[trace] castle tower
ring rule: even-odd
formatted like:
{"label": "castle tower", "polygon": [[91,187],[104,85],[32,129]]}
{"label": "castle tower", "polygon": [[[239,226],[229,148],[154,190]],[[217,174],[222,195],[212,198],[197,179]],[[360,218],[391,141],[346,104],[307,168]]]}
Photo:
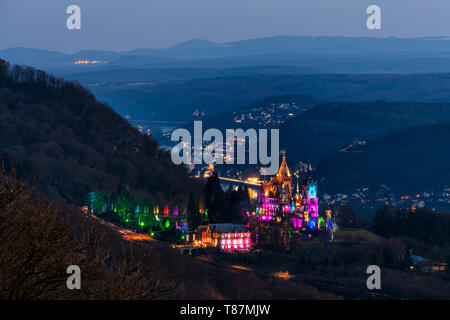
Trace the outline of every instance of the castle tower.
{"label": "castle tower", "polygon": [[[260,198],[255,212],[258,228],[258,243],[262,244],[266,242],[275,243],[281,246],[289,247],[293,237],[292,233],[317,231],[329,229],[331,219],[328,218],[329,214],[324,217],[319,217],[317,186],[317,180],[310,178],[301,180],[297,175],[296,185],[293,184],[293,177],[286,160],[286,154],[283,152],[280,166],[277,172],[269,181],[262,183],[260,191]],[[269,240],[269,235],[276,235],[276,239]],[[268,229],[273,231],[267,233]]]}
{"label": "castle tower", "polygon": [[293,195],[292,179],[292,175],[286,161],[286,154],[284,151],[282,154],[282,162],[275,177],[276,183],[281,186],[280,194],[279,195],[281,202],[285,203],[289,203],[292,193]]}

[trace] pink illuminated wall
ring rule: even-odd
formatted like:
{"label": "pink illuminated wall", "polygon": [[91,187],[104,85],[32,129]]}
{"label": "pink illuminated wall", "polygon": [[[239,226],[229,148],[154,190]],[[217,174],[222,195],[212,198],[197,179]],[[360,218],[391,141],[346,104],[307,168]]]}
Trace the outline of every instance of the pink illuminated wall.
{"label": "pink illuminated wall", "polygon": [[293,224],[294,228],[302,228],[303,220],[304,219],[298,218],[293,217],[292,219],[291,217],[291,220]]}
{"label": "pink illuminated wall", "polygon": [[220,245],[222,250],[227,251],[232,251],[247,250],[251,248],[251,233],[247,232],[248,233],[229,233],[223,234],[222,238],[220,241]]}

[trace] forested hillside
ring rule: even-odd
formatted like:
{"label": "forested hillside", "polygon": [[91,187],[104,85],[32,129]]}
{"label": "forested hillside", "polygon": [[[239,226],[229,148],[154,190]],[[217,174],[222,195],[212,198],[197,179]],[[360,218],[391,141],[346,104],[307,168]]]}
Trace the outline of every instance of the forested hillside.
{"label": "forested hillside", "polygon": [[414,128],[406,130],[373,140],[367,141],[367,145],[357,146],[345,152],[337,152],[327,157],[319,163],[316,173],[322,179],[321,183],[322,189],[331,192],[346,192],[362,186],[377,185],[383,184],[391,187],[394,192],[408,192],[439,191],[444,186],[448,186],[450,179],[450,151],[448,147],[450,143],[450,122],[446,121],[441,123]]}
{"label": "forested hillside", "polygon": [[12,160],[21,171],[37,177],[37,186],[48,195],[71,202],[77,202],[88,192],[101,189],[110,192],[115,192],[121,182],[140,195],[160,201],[179,201],[186,198],[187,190],[196,188],[189,178],[185,167],[173,165],[168,151],[162,150],[152,138],[142,135],[108,106],[97,101],[91,93],[77,84],[59,79],[35,69],[16,66],[12,66],[0,59],[0,151],[4,158]]}
{"label": "forested hillside", "polygon": [[308,110],[303,114],[288,121],[280,127],[280,148],[285,148],[289,156],[289,161],[293,164],[299,161],[316,163],[329,154],[348,147],[358,140],[372,139],[417,126],[435,123],[445,120],[450,120],[450,103],[430,103],[396,102],[376,101],[372,102],[342,103],[329,103],[318,105]]}

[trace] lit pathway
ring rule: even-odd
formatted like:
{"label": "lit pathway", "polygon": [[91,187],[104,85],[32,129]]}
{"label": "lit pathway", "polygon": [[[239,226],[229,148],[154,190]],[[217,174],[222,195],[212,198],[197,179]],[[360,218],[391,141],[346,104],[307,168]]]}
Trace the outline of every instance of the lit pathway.
{"label": "lit pathway", "polygon": [[123,239],[129,241],[151,242],[151,243],[162,247],[166,247],[170,245],[169,244],[165,242],[157,240],[153,238],[149,235],[144,233],[138,233],[130,229],[123,228],[114,224],[114,223],[104,220],[92,214],[90,214],[91,217],[97,220],[102,224],[103,224],[120,233]]}

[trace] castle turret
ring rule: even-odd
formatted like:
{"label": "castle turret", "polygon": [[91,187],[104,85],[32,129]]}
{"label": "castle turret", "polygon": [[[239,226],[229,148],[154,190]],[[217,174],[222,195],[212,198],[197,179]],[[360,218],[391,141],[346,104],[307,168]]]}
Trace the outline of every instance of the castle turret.
{"label": "castle turret", "polygon": [[310,178],[306,179],[301,182],[301,187],[299,187],[299,179],[297,175],[296,189],[293,185],[292,174],[287,164],[286,155],[283,151],[280,166],[275,176],[261,185],[260,200],[257,209],[257,218],[265,224],[274,222],[281,223],[280,226],[290,226],[287,228],[317,230],[321,229],[320,224],[325,225],[328,217],[319,218],[317,187],[317,180]]}

